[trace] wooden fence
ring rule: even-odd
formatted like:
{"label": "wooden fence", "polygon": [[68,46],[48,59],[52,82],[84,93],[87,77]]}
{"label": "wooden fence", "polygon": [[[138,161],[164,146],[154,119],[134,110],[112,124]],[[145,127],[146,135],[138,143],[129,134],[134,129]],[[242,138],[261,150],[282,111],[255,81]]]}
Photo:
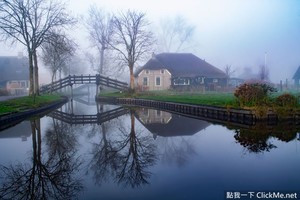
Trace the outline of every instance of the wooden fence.
{"label": "wooden fence", "polygon": [[113,79],[97,74],[95,75],[70,75],[62,79],[55,81],[52,83],[45,85],[44,85],[40,88],[40,92],[41,94],[48,93],[64,88],[68,86],[73,86],[73,84],[86,84],[90,83],[103,86],[105,86],[119,90],[125,90],[128,88],[128,84],[124,82]]}

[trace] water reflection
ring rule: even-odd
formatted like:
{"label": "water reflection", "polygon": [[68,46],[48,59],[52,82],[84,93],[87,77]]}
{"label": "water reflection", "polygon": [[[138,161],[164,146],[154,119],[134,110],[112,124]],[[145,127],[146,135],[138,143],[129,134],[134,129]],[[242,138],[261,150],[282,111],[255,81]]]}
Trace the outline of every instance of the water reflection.
{"label": "water reflection", "polygon": [[156,148],[151,137],[146,135],[141,134],[141,132],[137,131],[136,132],[134,112],[132,109],[130,115],[130,128],[126,127],[123,123],[118,124],[119,135],[112,140],[107,137],[107,128],[105,125],[101,125],[102,133],[101,141],[93,146],[93,156],[90,167],[94,172],[94,178],[97,184],[101,184],[111,178],[117,183],[124,186],[137,187],[149,183],[148,180],[150,178],[151,174],[149,167],[154,165],[157,159]]}
{"label": "water reflection", "polygon": [[174,163],[181,167],[185,165],[191,157],[197,154],[193,145],[187,138],[182,136],[190,136],[198,133],[208,127],[210,123],[200,120],[185,117],[169,113],[164,111],[156,110],[145,108],[140,108],[135,110],[136,115],[139,120],[143,126],[147,129],[153,134],[153,138],[161,137],[159,142],[161,147],[160,158],[163,162],[171,164]]}
{"label": "water reflection", "polygon": [[[11,164],[8,166],[1,166],[1,176],[4,179],[0,191],[1,198],[6,199],[69,199],[76,198],[83,187],[79,179],[75,178],[77,175],[72,173],[79,168],[81,164],[78,159],[74,159],[75,152],[70,148],[61,148],[67,145],[62,145],[61,138],[55,137],[49,138],[48,143],[52,145],[48,147],[50,151],[48,156],[42,154],[42,136],[40,119],[30,120],[32,132],[32,152],[31,163],[23,163]],[[60,135],[57,133],[64,133],[63,128],[55,127],[55,131],[52,132],[56,135]],[[56,151],[57,149],[61,149],[61,151]]]}
{"label": "water reflection", "polygon": [[297,135],[299,128],[292,123],[288,122],[283,122],[276,125],[271,126],[264,123],[258,123],[254,126],[247,129],[241,128],[235,128],[235,133],[234,137],[238,143],[242,145],[248,152],[253,153],[259,153],[268,152],[273,149],[277,148],[277,146],[273,144],[272,143],[271,139],[274,138],[285,142],[289,142],[295,139]]}
{"label": "water reflection", "polygon": [[[24,122],[13,128],[0,132],[0,138],[15,137],[26,137],[30,145],[30,158],[23,162],[24,158],[20,159],[18,163],[6,164],[4,160],[1,167],[1,181],[0,198],[11,199],[89,199],[89,195],[95,191],[97,198],[101,192],[104,198],[113,196],[111,190],[115,190],[125,199],[133,193],[145,197],[145,193],[156,199],[162,199],[167,196],[174,197],[184,197],[180,188],[184,185],[190,197],[199,197],[199,187],[203,197],[210,197],[204,192],[211,193],[216,184],[223,195],[225,189],[241,189],[239,185],[243,182],[242,189],[250,189],[259,184],[267,183],[268,178],[278,177],[278,172],[284,168],[282,160],[295,168],[300,164],[291,147],[286,155],[293,155],[281,157],[276,153],[287,150],[281,146],[295,140],[300,129],[298,125],[288,123],[279,125],[257,124],[250,126],[238,127],[230,125],[217,125],[210,122],[181,116],[167,112],[144,108],[125,108],[114,105],[92,105],[87,108],[79,102],[71,103],[43,118]],[[278,161],[270,172],[268,162]],[[264,159],[256,160],[257,154],[263,155]],[[257,174],[264,178],[251,180]],[[96,120],[91,123],[87,123],[87,118]],[[293,179],[292,185],[296,185],[297,180]],[[241,156],[241,150],[248,156]],[[249,171],[249,176],[245,175],[245,170]],[[222,199],[222,195],[212,199]],[[161,196],[152,193],[159,191]],[[248,167],[254,163],[257,167]],[[21,150],[16,150],[17,155]],[[273,152],[268,154],[263,152]]]}

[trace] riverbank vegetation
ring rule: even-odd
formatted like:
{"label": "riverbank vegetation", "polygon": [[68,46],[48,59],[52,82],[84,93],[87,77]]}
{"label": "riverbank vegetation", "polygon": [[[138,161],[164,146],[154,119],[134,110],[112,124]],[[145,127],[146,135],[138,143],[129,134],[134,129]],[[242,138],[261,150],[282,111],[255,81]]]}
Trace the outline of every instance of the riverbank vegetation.
{"label": "riverbank vegetation", "polygon": [[21,112],[30,109],[35,109],[43,106],[57,101],[63,98],[58,95],[43,95],[41,96],[32,97],[34,96],[28,96],[20,97],[15,99],[11,99],[6,101],[0,102],[0,115],[11,113]]}
{"label": "riverbank vegetation", "polygon": [[133,98],[163,101],[181,103],[195,104],[199,105],[200,104],[216,106],[237,106],[236,103],[233,93],[221,93],[211,92],[205,93],[185,92],[165,91],[147,91],[149,92],[129,93],[121,93],[117,92],[107,93],[102,93],[99,95],[104,97],[121,98]]}
{"label": "riverbank vegetation", "polygon": [[272,86],[265,83],[245,83],[236,89],[234,93],[210,92],[201,93],[191,92],[162,91],[153,91],[130,93],[121,93],[117,92],[100,94],[101,96],[117,98],[135,98],[142,99],[163,101],[181,103],[185,103],[199,105],[199,104],[204,105],[217,106],[229,108],[234,108],[252,110],[258,118],[264,118],[268,114],[273,113],[277,114],[279,118],[286,118],[294,114],[300,113],[299,94],[295,93],[280,93]]}

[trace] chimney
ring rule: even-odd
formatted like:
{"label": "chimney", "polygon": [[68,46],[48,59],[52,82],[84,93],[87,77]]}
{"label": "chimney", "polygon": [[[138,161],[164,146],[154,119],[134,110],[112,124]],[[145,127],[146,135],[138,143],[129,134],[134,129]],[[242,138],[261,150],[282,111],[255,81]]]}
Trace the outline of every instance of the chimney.
{"label": "chimney", "polygon": [[153,59],[155,57],[155,53],[153,51],[152,56]]}

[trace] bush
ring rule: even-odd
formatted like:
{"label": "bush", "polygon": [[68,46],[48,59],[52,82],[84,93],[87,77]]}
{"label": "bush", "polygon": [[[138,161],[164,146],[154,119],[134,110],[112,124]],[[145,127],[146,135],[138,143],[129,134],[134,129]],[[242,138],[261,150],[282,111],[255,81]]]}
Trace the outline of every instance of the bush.
{"label": "bush", "polygon": [[289,107],[293,107],[297,106],[298,102],[298,101],[297,97],[291,94],[283,94],[279,96],[275,99],[275,101],[276,105],[280,106]]}
{"label": "bush", "polygon": [[275,92],[276,90],[275,88],[265,83],[244,83],[236,89],[234,94],[237,98],[238,102],[240,105],[241,106],[258,106],[267,103],[269,98],[268,96],[270,92]]}

